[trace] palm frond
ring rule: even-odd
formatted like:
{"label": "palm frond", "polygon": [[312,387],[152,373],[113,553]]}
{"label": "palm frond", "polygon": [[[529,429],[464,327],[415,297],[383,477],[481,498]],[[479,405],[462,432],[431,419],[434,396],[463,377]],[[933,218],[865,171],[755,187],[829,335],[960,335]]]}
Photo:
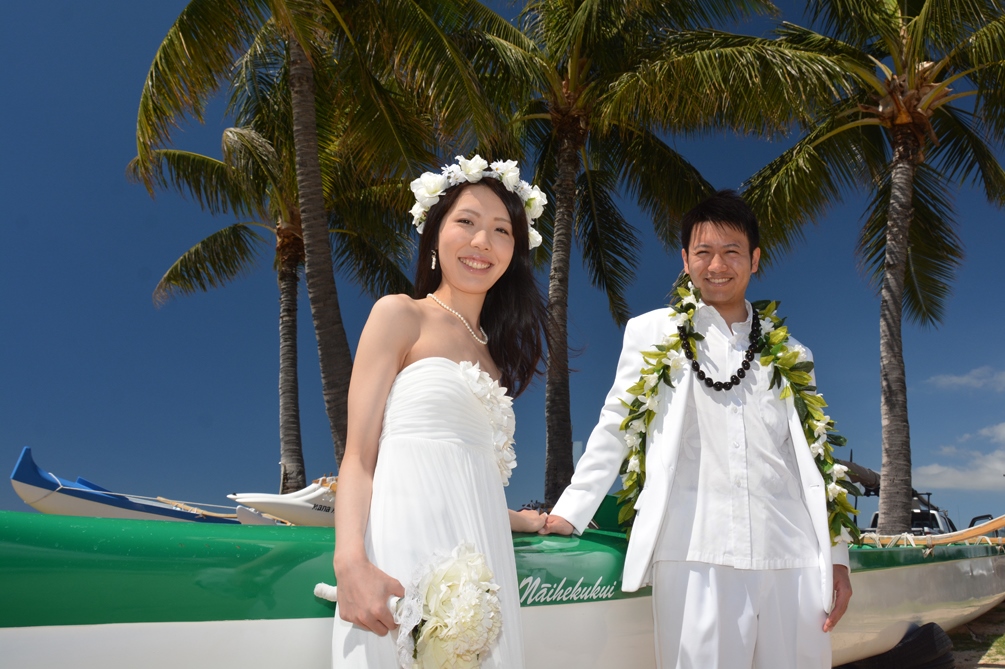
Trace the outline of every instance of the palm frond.
{"label": "palm frond", "polygon": [[267,185],[277,190],[281,185],[281,170],[278,156],[270,141],[250,127],[230,127],[223,132],[222,145],[224,162],[232,166],[237,173],[258,186],[257,191],[264,192]]}
{"label": "palm frond", "polygon": [[773,16],[778,14],[778,9],[772,2],[756,0],[732,0],[728,1],[708,0],[701,0],[697,2],[667,2],[663,0],[645,0],[631,3],[636,7],[654,15],[659,23],[669,29],[678,30],[692,30],[747,19],[753,16]]}
{"label": "palm frond", "polygon": [[820,125],[745,182],[743,186],[744,197],[760,221],[762,249],[762,263],[769,266],[774,257],[790,249],[796,241],[802,239],[805,224],[819,219],[832,204],[840,202],[846,189],[867,185],[886,170],[887,158],[886,142],[881,128],[874,126],[855,127],[831,136],[823,142],[817,143],[822,138],[850,122],[846,112],[857,108],[853,101],[834,108]]}
{"label": "palm frond", "polygon": [[179,125],[183,117],[189,114],[201,122],[206,103],[229,74],[236,58],[245,48],[250,35],[254,35],[266,15],[264,0],[191,0],[167,33],[155,55],[142,90],[137,121],[137,173],[150,191],[154,186],[147,178],[146,172],[151,150],[168,143],[172,127]]}
{"label": "palm frond", "polygon": [[272,0],[265,0],[268,6],[277,30],[286,40],[296,40],[306,53],[308,60],[314,69],[320,69],[324,56],[323,50],[319,49],[320,38],[333,28],[324,9],[335,10],[331,0]]}
{"label": "palm frond", "polygon": [[503,40],[524,51],[531,51],[534,47],[533,42],[518,28],[477,0],[463,0],[462,6],[467,15],[467,22],[474,33]]}
{"label": "palm frond", "polygon": [[[288,70],[286,43],[278,33],[274,21],[268,19],[251,39],[246,51],[236,60],[230,80],[230,98],[226,114],[234,117],[236,126],[250,126],[253,120],[282,103],[280,87]],[[289,101],[283,105],[289,107]]]}
{"label": "palm frond", "polygon": [[692,133],[728,128],[744,133],[779,135],[786,131],[792,121],[809,122],[821,102],[838,98],[851,90],[852,84],[843,68],[828,55],[801,49],[782,41],[710,31],[692,31],[666,35],[639,67],[615,79],[601,100],[600,118],[607,125],[627,125],[652,122],[658,129]]}
{"label": "palm frond", "polygon": [[[957,234],[951,194],[944,184],[945,176],[926,164],[920,164],[915,174],[913,196],[913,216],[908,234],[908,253],[905,277],[904,308],[909,319],[925,326],[933,326],[942,322],[951,292],[951,284],[964,257],[962,242]],[[869,207],[869,213],[859,239],[857,254],[871,281],[878,288],[881,282],[884,270],[887,225],[891,191],[891,181],[888,172],[878,184]]]}
{"label": "palm frond", "polygon": [[338,232],[331,234],[333,254],[333,264],[338,271],[348,274],[364,293],[375,299],[388,294],[403,294],[412,295],[414,291],[413,285],[402,267],[405,258],[393,249],[380,244],[380,239],[365,234]]}
{"label": "palm frond", "polygon": [[825,54],[834,59],[836,65],[847,72],[849,80],[858,82],[861,88],[872,91],[880,97],[886,94],[885,86],[876,72],[876,62],[884,58],[883,42],[877,42],[863,46],[848,44],[836,38],[787,22],[783,22],[774,32],[780,42],[802,51],[813,53]]}
{"label": "palm frond", "polygon": [[995,0],[926,0],[906,27],[915,51],[916,63],[925,60],[934,60],[951,52],[960,45],[970,40],[976,30],[1002,17],[1002,5]]}
{"label": "palm frond", "polygon": [[851,45],[861,48],[867,48],[870,43],[877,38],[886,43],[888,52],[898,51],[901,25],[901,13],[897,0],[809,0],[807,4],[807,12],[813,24],[820,24],[825,28],[827,33]]}
{"label": "palm frond", "polygon": [[149,153],[149,157],[145,162],[135,157],[127,167],[127,178],[136,183],[148,183],[153,187],[173,190],[196,200],[201,207],[214,214],[227,213],[261,215],[264,211],[261,194],[250,192],[246,180],[231,167],[222,161],[192,152],[169,149],[158,149]]}
{"label": "palm frond", "polygon": [[[490,138],[496,133],[495,120],[487,106],[475,73],[466,56],[458,46],[456,36],[471,28],[473,17],[486,18],[486,12],[469,12],[469,2],[455,3],[427,3],[416,0],[399,0],[380,4],[381,19],[394,37],[394,43],[387,45],[391,53],[390,63],[405,90],[419,91],[436,104],[437,121],[445,133],[455,135],[470,127],[479,138]],[[499,32],[501,26],[496,22],[493,27]]]}
{"label": "palm frond", "polygon": [[259,254],[261,246],[267,240],[255,231],[250,223],[237,223],[212,234],[197,244],[180,257],[168,270],[158,283],[153,294],[154,303],[159,305],[176,295],[191,294],[221,286],[249,271]]}
{"label": "palm frond", "polygon": [[577,179],[574,231],[583,251],[584,262],[593,284],[607,295],[610,312],[619,325],[624,325],[631,316],[625,293],[634,276],[634,262],[641,248],[635,228],[624,218],[614,199],[617,176],[610,172],[586,168]]}
{"label": "palm frond", "polygon": [[929,152],[929,161],[936,165],[939,173],[954,181],[963,182],[969,178],[982,187],[989,202],[1001,206],[1005,205],[1005,171],[998,160],[990,137],[980,120],[972,114],[947,105],[939,108],[931,119],[934,130],[941,144]]}
{"label": "palm frond", "polygon": [[484,57],[474,59],[475,63],[480,65],[479,70],[483,78],[488,75],[494,78],[498,77],[504,80],[523,82],[530,90],[540,91],[562,85],[542,53],[532,47],[528,49],[491,35],[486,35],[483,40],[487,51]]}
{"label": "palm frond", "polygon": [[333,252],[333,262],[338,270],[351,276],[365,293],[375,298],[392,293],[412,293],[412,285],[402,268],[407,266],[415,247],[410,238],[411,227],[408,223],[407,209],[410,205],[411,194],[403,184],[390,182],[367,185],[357,182],[355,189],[348,185],[338,192],[338,198],[332,201],[329,223]]}
{"label": "palm frond", "polygon": [[971,70],[969,78],[978,93],[975,108],[983,116],[986,127],[999,141],[1005,137],[1005,17],[1000,14],[998,18],[975,30],[963,48],[957,52],[954,64],[957,70],[964,71]]}
{"label": "palm frond", "polygon": [[344,89],[344,95],[352,95],[356,98],[347,115],[342,135],[338,140],[337,152],[353,163],[360,172],[388,175],[395,174],[416,174],[424,167],[435,161],[435,155],[429,143],[434,133],[425,120],[406,99],[384,86],[354,53],[342,62],[349,67],[338,83],[356,87]]}
{"label": "palm frond", "polygon": [[519,22],[523,32],[530,38],[547,57],[556,69],[563,67],[562,59],[573,39],[572,33],[570,29],[576,10],[575,4],[561,0],[534,0],[527,3],[520,15]]}
{"label": "palm frond", "polygon": [[996,17],[977,27],[971,26],[971,31],[967,34],[962,35],[959,40],[962,45],[958,52],[964,57],[967,66],[972,67],[1000,62],[1005,60],[1005,15],[1000,7]]}
{"label": "palm frond", "polygon": [[590,159],[596,164],[603,164],[618,175],[628,195],[651,217],[656,234],[666,248],[677,248],[679,244],[679,220],[682,215],[714,192],[714,188],[692,164],[655,134],[642,128],[626,128],[614,127],[607,133],[595,133],[590,144],[591,152],[602,149],[606,155],[605,160]]}

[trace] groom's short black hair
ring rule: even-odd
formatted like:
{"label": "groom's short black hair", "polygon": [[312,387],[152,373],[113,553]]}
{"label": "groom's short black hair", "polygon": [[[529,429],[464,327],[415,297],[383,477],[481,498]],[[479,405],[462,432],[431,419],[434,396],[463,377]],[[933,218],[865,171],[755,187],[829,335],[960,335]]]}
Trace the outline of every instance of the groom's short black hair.
{"label": "groom's short black hair", "polygon": [[756,216],[747,203],[735,191],[727,189],[717,192],[687,212],[681,219],[681,242],[684,252],[688,250],[693,229],[698,224],[707,222],[739,230],[745,233],[750,246],[750,254],[759,246],[759,231]]}

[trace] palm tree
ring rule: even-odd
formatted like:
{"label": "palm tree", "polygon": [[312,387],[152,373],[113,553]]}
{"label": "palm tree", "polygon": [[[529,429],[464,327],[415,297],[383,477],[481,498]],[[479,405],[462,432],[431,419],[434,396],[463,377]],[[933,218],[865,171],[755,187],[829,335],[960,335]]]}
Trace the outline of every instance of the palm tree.
{"label": "palm tree", "polygon": [[[351,2],[341,0],[301,3],[290,0],[191,0],[159,46],[142,91],[137,126],[137,174],[151,192],[154,186],[155,151],[169,142],[172,127],[188,114],[201,121],[207,102],[229,77],[235,58],[246,51],[263,24],[271,22],[288,46],[290,108],[292,113],[298,202],[304,247],[306,283],[318,344],[324,399],[338,463],[344,449],[347,392],[352,360],[339,309],[325,207],[315,103],[318,96],[330,97],[334,109],[352,110],[338,140],[361,173],[373,172],[384,178],[431,163],[429,134],[415,134],[407,90],[421,91],[428,118],[423,127],[436,127],[438,140],[466,135],[489,136],[496,131],[471,67],[455,44],[457,34],[488,21],[500,35],[507,32],[504,22],[475,1],[431,3],[410,0]],[[314,78],[319,68],[333,68],[339,72],[331,77],[338,85],[320,92]]]}
{"label": "palm tree", "polygon": [[[306,485],[300,430],[297,367],[297,304],[300,269],[305,260],[297,193],[285,45],[270,24],[264,25],[246,54],[238,62],[232,82],[231,112],[242,125],[223,131],[223,160],[172,149],[153,150],[147,175],[158,188],[171,188],[194,197],[206,210],[259,217],[259,221],[234,223],[199,242],[174,263],[155,288],[154,301],[161,304],[175,294],[189,294],[226,284],[252,267],[266,239],[254,231],[257,226],[275,234],[275,261],[280,292],[280,355],[279,378],[280,424],[280,493],[292,492]],[[411,291],[411,285],[400,268],[410,244],[395,215],[406,204],[401,202],[400,190],[357,185],[355,191],[342,190],[328,198],[331,205],[363,201],[365,206],[355,207],[352,226],[335,229],[332,234],[336,257],[349,268],[366,267],[353,273],[363,289],[375,297],[386,292]],[[328,184],[351,181],[335,171],[346,168],[347,161],[329,151],[322,167]],[[319,99],[323,120],[337,122],[337,115]],[[141,179],[138,158],[130,164],[129,175],[136,181]],[[321,136],[332,134],[324,123]]]}
{"label": "palm tree", "polygon": [[810,4],[812,21],[823,25],[823,33],[785,23],[779,30],[779,42],[828,58],[856,85],[821,106],[799,142],[748,180],[746,193],[762,222],[783,248],[793,243],[807,221],[817,218],[850,187],[871,190],[872,197],[857,250],[880,292],[880,364],[883,449],[879,532],[889,534],[909,530],[912,494],[910,441],[905,373],[901,338],[902,314],[926,326],[942,321],[953,275],[964,257],[954,218],[950,185],[972,180],[981,186],[989,203],[1005,205],[1005,172],[994,155],[1005,137],[1005,10],[994,0],[930,0],[895,3],[870,0],[816,0]]}
{"label": "palm tree", "polygon": [[659,136],[661,132],[696,131],[726,127],[764,133],[780,132],[800,108],[782,99],[748,95],[750,83],[799,94],[831,90],[834,69],[808,57],[789,67],[783,49],[770,41],[695,28],[760,12],[775,11],[770,2],[748,1],[683,3],[639,0],[532,0],[520,18],[526,41],[517,43],[487,40],[500,67],[528,85],[527,102],[514,110],[514,126],[536,158],[536,179],[554,203],[553,215],[547,214],[541,225],[551,249],[548,298],[551,317],[546,387],[546,447],[545,504],[553,504],[572,475],[572,434],[569,403],[567,312],[570,265],[574,239],[580,244],[593,284],[605,291],[612,316],[621,325],[629,318],[625,294],[639,245],[637,232],[618,209],[617,193],[627,193],[651,218],[658,238],[669,247],[677,246],[677,217],[712,192],[712,186]]}

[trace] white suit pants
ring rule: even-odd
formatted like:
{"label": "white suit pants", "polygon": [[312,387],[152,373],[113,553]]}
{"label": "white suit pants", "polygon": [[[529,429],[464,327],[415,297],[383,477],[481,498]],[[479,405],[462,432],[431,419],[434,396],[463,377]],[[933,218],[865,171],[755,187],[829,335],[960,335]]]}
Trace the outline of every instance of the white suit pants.
{"label": "white suit pants", "polygon": [[826,615],[821,597],[819,569],[741,570],[706,563],[661,561],[653,563],[653,605],[657,666],[661,669],[828,669],[832,666],[830,636],[822,631]]}

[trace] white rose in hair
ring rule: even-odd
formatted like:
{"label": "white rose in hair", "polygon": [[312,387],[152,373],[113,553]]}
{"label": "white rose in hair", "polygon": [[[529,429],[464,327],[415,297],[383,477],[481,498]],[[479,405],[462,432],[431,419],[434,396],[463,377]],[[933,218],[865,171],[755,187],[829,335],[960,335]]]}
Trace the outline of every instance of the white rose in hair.
{"label": "white rose in hair", "polygon": [[528,231],[529,241],[529,245],[531,249],[535,248],[541,245],[543,239],[541,235],[534,227],[530,227]]}
{"label": "white rose in hair", "polygon": [[507,161],[497,161],[492,164],[492,169],[499,174],[499,178],[507,189],[513,192],[520,183],[520,173],[516,160],[509,160]]}
{"label": "white rose in hair", "polygon": [[416,197],[417,203],[429,208],[438,202],[439,197],[448,186],[448,180],[446,176],[430,172],[426,172],[417,179],[411,182],[410,187]]}
{"label": "white rose in hair", "polygon": [[527,200],[525,206],[527,210],[527,214],[530,219],[536,219],[543,213],[544,208],[548,201],[546,196],[536,185],[530,187],[531,195]]}
{"label": "white rose in hair", "polygon": [[480,156],[476,154],[469,160],[460,155],[456,157],[460,172],[466,181],[473,183],[480,181],[483,175],[483,171],[488,167],[488,163]]}
{"label": "white rose in hair", "polygon": [[467,180],[459,165],[455,164],[450,165],[442,168],[442,174],[448,179],[448,186],[454,186],[466,181]]}
{"label": "white rose in hair", "polygon": [[413,224],[418,225],[421,223],[424,218],[426,212],[426,208],[421,203],[417,202],[410,211],[413,217]]}

